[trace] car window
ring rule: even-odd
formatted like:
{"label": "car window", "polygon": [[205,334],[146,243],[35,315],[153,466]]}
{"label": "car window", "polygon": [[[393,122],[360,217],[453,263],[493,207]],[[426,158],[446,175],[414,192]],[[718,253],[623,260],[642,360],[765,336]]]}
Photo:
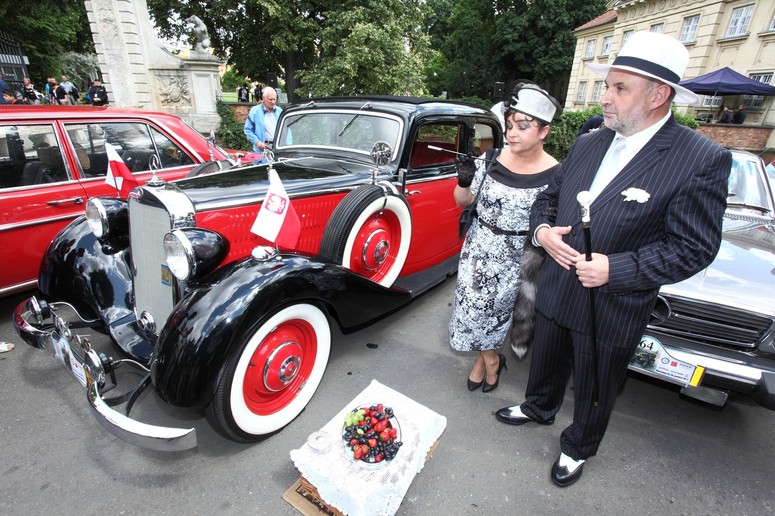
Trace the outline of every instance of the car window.
{"label": "car window", "polygon": [[476,155],[482,155],[488,150],[494,147],[495,137],[493,127],[489,125],[480,123],[476,123],[473,144],[473,153]]}
{"label": "car window", "polygon": [[0,188],[10,188],[37,185],[67,181],[71,178],[66,166],[52,125],[48,124],[38,125],[0,125]]}
{"label": "car window", "polygon": [[412,151],[410,162],[412,169],[439,165],[454,162],[457,152],[462,152],[460,148],[462,125],[457,123],[436,123],[425,125],[419,128],[416,138],[412,145]]}
{"label": "car window", "polygon": [[194,164],[194,160],[187,153],[154,127],[138,122],[122,122],[96,123],[66,124],[66,130],[76,155],[83,177],[104,177],[107,173],[108,162],[105,146],[106,141],[113,145],[131,172],[136,173],[150,171],[152,163],[158,160],[156,167],[163,169]]}
{"label": "car window", "polygon": [[395,151],[401,133],[402,125],[398,119],[383,114],[360,111],[342,111],[299,112],[286,116],[275,143],[278,149],[282,148],[303,146],[324,147],[358,151],[365,154],[369,154],[375,142],[382,141],[387,142]]}
{"label": "car window", "polygon": [[751,206],[759,206],[765,208],[769,208],[768,193],[757,164],[754,160],[740,159],[735,156],[729,178],[728,203],[732,205],[740,203]]}

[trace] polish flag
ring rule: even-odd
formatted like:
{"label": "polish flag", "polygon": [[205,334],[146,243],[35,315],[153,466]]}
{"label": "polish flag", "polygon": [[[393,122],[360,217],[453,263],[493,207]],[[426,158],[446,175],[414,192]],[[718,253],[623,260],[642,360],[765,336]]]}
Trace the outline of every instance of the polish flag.
{"label": "polish flag", "polygon": [[276,171],[270,167],[268,173],[270,185],[256,218],[251,228],[251,232],[282,247],[289,249],[295,248],[300,232],[300,221],[295,211]]}
{"label": "polish flag", "polygon": [[107,175],[105,179],[106,183],[112,186],[118,191],[121,198],[126,199],[131,191],[136,187],[139,186],[139,182],[137,181],[112,145],[106,142],[105,145],[107,156],[109,161]]}

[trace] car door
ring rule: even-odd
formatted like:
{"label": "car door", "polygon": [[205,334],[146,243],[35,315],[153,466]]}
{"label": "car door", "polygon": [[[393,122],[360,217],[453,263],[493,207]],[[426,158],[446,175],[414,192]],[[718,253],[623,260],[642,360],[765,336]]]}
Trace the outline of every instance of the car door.
{"label": "car door", "polygon": [[409,152],[406,181],[405,194],[410,206],[413,227],[409,258],[402,271],[402,275],[410,274],[436,264],[458,253],[463,241],[458,234],[458,222],[462,209],[456,205],[453,194],[457,179],[454,161],[457,153],[482,154],[494,145],[499,146],[501,141],[497,136],[495,127],[489,124],[458,119],[446,119],[442,118],[427,119],[415,127],[406,146]]}
{"label": "car door", "polygon": [[0,254],[2,262],[0,269],[0,295],[34,285],[43,252],[56,233],[69,222],[82,213],[87,194],[63,153],[63,143],[59,137],[53,122],[30,123],[18,123],[3,121],[0,125]]}

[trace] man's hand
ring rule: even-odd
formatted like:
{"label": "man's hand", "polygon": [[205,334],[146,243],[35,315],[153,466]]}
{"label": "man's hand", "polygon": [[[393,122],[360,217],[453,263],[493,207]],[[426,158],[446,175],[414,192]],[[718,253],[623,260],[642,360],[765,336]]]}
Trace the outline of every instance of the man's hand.
{"label": "man's hand", "polygon": [[572,228],[569,226],[565,227],[543,227],[538,230],[536,234],[536,240],[559,265],[568,270],[574,265],[575,261],[580,257],[584,260],[584,256],[563,241],[563,236],[569,234]]}
{"label": "man's hand", "polygon": [[606,255],[596,253],[592,253],[592,261],[586,261],[585,255],[580,255],[574,259],[574,264],[576,268],[576,273],[582,285],[587,288],[594,288],[606,285],[609,281],[609,261]]}
{"label": "man's hand", "polygon": [[462,188],[469,188],[472,182],[476,171],[473,157],[468,155],[460,155],[455,160],[456,169],[458,177],[458,185]]}

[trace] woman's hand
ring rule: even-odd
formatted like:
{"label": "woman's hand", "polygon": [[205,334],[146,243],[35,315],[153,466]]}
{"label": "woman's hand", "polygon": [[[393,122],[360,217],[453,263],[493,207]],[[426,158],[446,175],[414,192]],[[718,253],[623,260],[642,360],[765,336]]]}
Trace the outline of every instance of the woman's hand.
{"label": "woman's hand", "polygon": [[460,155],[455,160],[456,169],[458,177],[458,185],[463,188],[467,188],[470,187],[474,177],[476,169],[474,162],[475,158],[469,155]]}
{"label": "woman's hand", "polygon": [[572,228],[569,226],[564,227],[540,227],[536,233],[536,240],[559,265],[568,270],[578,261],[578,257],[583,255],[567,244],[563,240],[563,236],[569,234]]}

